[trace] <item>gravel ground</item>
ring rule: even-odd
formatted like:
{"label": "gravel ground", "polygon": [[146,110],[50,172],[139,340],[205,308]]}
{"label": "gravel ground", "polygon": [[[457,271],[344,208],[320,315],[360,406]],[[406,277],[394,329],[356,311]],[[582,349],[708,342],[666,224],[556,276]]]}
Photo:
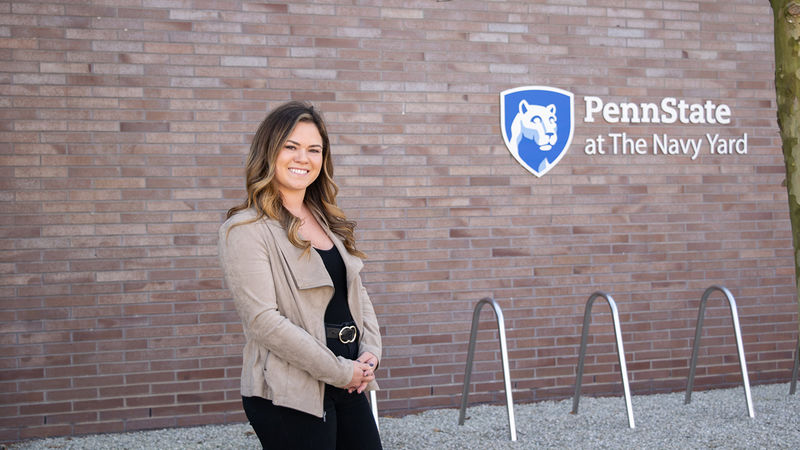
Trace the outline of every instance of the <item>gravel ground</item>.
{"label": "gravel ground", "polygon": [[[468,408],[465,426],[458,426],[458,409],[439,409],[400,418],[380,417],[380,429],[385,449],[528,449],[532,448],[613,449],[757,448],[764,449],[800,449],[800,394],[789,397],[789,383],[751,387],[755,418],[748,418],[743,388],[693,392],[691,405],[683,405],[684,393],[633,396],[632,401],[636,429],[629,429],[624,401],[621,397],[601,398],[581,397],[579,414],[571,415],[572,399],[514,406],[518,437],[516,443],[509,440],[508,422],[505,406],[480,405]],[[248,424],[223,425],[35,440],[11,445],[9,449],[238,449],[259,449],[260,445]]]}

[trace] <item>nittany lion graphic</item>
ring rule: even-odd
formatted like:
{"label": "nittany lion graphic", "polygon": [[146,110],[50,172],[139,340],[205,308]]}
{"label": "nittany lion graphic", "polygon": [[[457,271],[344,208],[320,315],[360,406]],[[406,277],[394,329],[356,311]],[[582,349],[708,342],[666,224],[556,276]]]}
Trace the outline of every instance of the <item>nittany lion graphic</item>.
{"label": "nittany lion graphic", "polygon": [[555,105],[548,105],[546,108],[538,105],[530,105],[523,99],[519,105],[519,111],[512,123],[511,128],[510,151],[518,153],[518,146],[523,136],[528,139],[534,140],[540,150],[545,151],[550,150],[557,140],[557,119],[555,113],[556,109]]}
{"label": "nittany lion graphic", "polygon": [[573,94],[556,88],[529,86],[502,91],[501,96],[501,126],[505,143],[512,156],[524,167],[537,176],[542,176],[554,166],[565,154],[573,135]]}

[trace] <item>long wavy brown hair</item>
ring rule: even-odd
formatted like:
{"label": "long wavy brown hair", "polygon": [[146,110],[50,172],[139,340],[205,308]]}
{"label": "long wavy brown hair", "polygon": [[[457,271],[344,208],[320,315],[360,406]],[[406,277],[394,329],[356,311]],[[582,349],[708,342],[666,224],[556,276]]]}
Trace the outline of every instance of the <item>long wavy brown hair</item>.
{"label": "long wavy brown hair", "polygon": [[347,219],[344,213],[335,203],[339,188],[333,181],[333,167],[328,134],[321,113],[310,104],[304,102],[292,101],[274,108],[259,126],[252,141],[246,165],[246,185],[247,197],[243,203],[230,209],[227,214],[228,218],[241,211],[251,208],[257,210],[257,216],[254,220],[238,224],[252,223],[265,217],[278,221],[287,232],[289,241],[297,247],[310,252],[311,242],[300,238],[298,231],[302,221],[284,208],[280,192],[274,182],[275,174],[275,160],[298,122],[309,122],[315,124],[322,138],[323,150],[322,170],[317,178],[306,190],[304,202],[318,219],[342,240],[348,252],[361,258],[366,258],[365,254],[356,248],[354,236],[355,222]]}

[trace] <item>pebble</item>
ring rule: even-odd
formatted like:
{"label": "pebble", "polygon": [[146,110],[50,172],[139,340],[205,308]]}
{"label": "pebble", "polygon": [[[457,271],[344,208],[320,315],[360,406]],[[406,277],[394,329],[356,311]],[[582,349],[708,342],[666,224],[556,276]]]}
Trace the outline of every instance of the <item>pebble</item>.
{"label": "pebble", "polygon": [[[629,428],[624,399],[620,397],[581,397],[578,414],[571,414],[572,399],[513,405],[517,428],[517,442],[510,441],[506,405],[476,405],[468,408],[466,424],[458,426],[458,409],[435,409],[398,418],[380,417],[380,431],[385,449],[556,449],[596,449],[645,448],[649,449],[732,448],[793,449],[800,448],[800,394],[789,395],[789,383],[753,386],[751,392],[755,418],[748,417],[743,387],[693,392],[691,404],[685,405],[683,392],[649,395],[633,395],[632,400],[635,428]],[[232,424],[84,436],[51,438],[15,443],[7,448],[15,450],[74,449],[100,450],[105,449],[260,449],[260,445],[249,424]]]}

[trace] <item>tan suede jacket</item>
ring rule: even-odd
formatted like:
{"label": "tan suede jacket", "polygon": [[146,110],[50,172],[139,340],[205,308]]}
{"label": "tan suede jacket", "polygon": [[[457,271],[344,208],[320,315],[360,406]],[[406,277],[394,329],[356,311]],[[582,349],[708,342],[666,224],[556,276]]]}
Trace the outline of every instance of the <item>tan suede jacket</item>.
{"label": "tan suede jacket", "polygon": [[[277,405],[293,408],[319,417],[323,416],[324,384],[343,387],[352,380],[353,366],[351,361],[334,355],[326,346],[324,315],[333,293],[333,284],[319,254],[312,250],[307,254],[290,243],[286,232],[277,221],[265,219],[235,227],[231,225],[256,218],[255,210],[246,210],[233,215],[219,228],[219,255],[227,284],[232,293],[236,309],[242,321],[246,341],[244,349],[241,379],[241,395],[267,398]],[[374,309],[360,278],[363,262],[346,251],[341,240],[321,223],[341,255],[346,267],[350,311],[359,330],[359,353],[369,352],[381,359],[381,339]],[[373,380],[367,390],[378,389]]]}

